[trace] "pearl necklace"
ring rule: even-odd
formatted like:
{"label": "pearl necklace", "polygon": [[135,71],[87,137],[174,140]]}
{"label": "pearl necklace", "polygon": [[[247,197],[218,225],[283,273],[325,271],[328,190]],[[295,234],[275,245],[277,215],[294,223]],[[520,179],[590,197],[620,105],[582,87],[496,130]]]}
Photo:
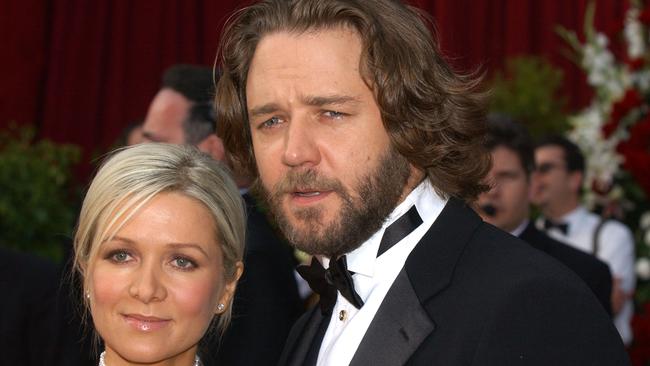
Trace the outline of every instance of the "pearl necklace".
{"label": "pearl necklace", "polygon": [[[105,351],[104,351],[100,354],[99,365],[97,366],[106,366],[105,361]],[[193,366],[202,366],[202,364],[198,355],[195,355],[194,363]]]}

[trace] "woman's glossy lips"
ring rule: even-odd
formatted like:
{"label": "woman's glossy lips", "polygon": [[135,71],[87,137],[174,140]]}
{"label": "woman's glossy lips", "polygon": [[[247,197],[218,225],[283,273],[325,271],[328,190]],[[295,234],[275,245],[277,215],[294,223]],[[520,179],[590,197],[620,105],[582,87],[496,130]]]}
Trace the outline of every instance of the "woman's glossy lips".
{"label": "woman's glossy lips", "polygon": [[145,332],[155,331],[160,329],[166,326],[170,323],[171,319],[165,319],[154,317],[146,316],[138,314],[122,314],[123,317],[127,324],[131,326],[137,330]]}

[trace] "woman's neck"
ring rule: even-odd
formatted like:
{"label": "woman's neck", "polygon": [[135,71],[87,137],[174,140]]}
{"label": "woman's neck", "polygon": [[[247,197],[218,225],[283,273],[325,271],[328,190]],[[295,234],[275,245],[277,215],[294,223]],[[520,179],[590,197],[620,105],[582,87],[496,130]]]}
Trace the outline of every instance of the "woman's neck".
{"label": "woman's neck", "polygon": [[197,366],[201,364],[196,354],[197,350],[197,346],[196,345],[191,348],[179,354],[170,356],[159,361],[141,360],[143,361],[136,362],[128,360],[107,346],[105,351],[101,354],[99,366],[134,366],[138,365],[157,366]]}

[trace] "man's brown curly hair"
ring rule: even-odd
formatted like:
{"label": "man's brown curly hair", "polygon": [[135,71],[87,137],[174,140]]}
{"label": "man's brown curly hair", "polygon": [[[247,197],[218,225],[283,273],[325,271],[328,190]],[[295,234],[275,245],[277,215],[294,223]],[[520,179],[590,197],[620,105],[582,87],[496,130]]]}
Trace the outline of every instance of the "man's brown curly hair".
{"label": "man's brown curly hair", "polygon": [[487,188],[480,182],[489,169],[490,158],[482,144],[485,132],[484,95],[477,91],[479,77],[457,75],[442,58],[438,45],[427,26],[428,18],[419,10],[393,0],[267,0],[239,10],[228,20],[222,37],[217,61],[222,71],[216,90],[218,133],[235,163],[255,177],[257,172],[248,118],[245,86],[251,61],[259,41],[267,34],[283,31],[297,34],[341,27],[355,29],[362,42],[362,49],[360,70],[365,81],[373,92],[381,112],[383,123],[395,149],[413,165],[423,170],[438,192],[444,196],[453,196],[470,201]]}

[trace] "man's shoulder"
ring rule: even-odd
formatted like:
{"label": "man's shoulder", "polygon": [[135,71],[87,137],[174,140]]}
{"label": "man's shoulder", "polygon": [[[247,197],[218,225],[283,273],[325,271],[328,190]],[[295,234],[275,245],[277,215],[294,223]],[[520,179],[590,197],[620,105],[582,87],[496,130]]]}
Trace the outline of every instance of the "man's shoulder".
{"label": "man's shoulder", "polygon": [[584,271],[594,273],[600,273],[604,275],[609,274],[609,268],[606,263],[600,260],[594,256],[572,247],[567,244],[557,240],[534,228],[525,232],[528,236],[522,234],[521,238],[538,249],[559,260],[580,275]]}
{"label": "man's shoulder", "polygon": [[[610,351],[618,346],[614,341],[617,336],[610,319],[584,282],[574,273],[555,259],[513,236],[485,223],[480,223],[475,229],[454,264],[452,276],[446,287],[433,296],[420,299],[428,314],[436,325],[436,340],[431,339],[431,348],[423,347],[422,358],[432,357],[436,348],[453,347],[457,339],[473,340],[481,338],[476,344],[473,359],[498,359],[504,362],[493,362],[489,364],[510,364],[510,357],[522,355],[539,360],[560,360],[563,355],[577,358],[575,363],[568,361],[563,364],[586,364],[583,360],[594,358],[584,356],[609,342],[614,342],[606,346]],[[565,345],[576,336],[581,338],[579,346],[591,351],[584,352]],[[434,355],[443,359],[447,356]],[[465,345],[468,350],[473,347]]]}
{"label": "man's shoulder", "polygon": [[632,239],[633,235],[629,227],[623,223],[615,219],[607,219],[602,223],[601,235],[606,236],[611,236],[609,237]]}
{"label": "man's shoulder", "polygon": [[[495,270],[495,275],[509,277],[515,273],[517,278],[529,277],[531,279],[549,276],[558,276],[563,277],[568,271],[544,253],[536,249],[526,242],[499,229],[489,224],[485,223],[480,226],[468,248],[467,254],[475,256],[477,261],[481,262],[480,266]],[[544,243],[552,246],[556,243]],[[543,241],[544,237],[538,239]]]}
{"label": "man's shoulder", "polygon": [[552,278],[558,279],[558,283],[575,281],[575,275],[555,260],[522,240],[487,223],[481,222],[476,228],[465,245],[462,253],[457,261],[455,270],[457,274],[468,273],[479,282],[483,282],[487,278],[494,279],[493,286],[518,286],[517,281],[523,282],[530,281],[547,281]]}

